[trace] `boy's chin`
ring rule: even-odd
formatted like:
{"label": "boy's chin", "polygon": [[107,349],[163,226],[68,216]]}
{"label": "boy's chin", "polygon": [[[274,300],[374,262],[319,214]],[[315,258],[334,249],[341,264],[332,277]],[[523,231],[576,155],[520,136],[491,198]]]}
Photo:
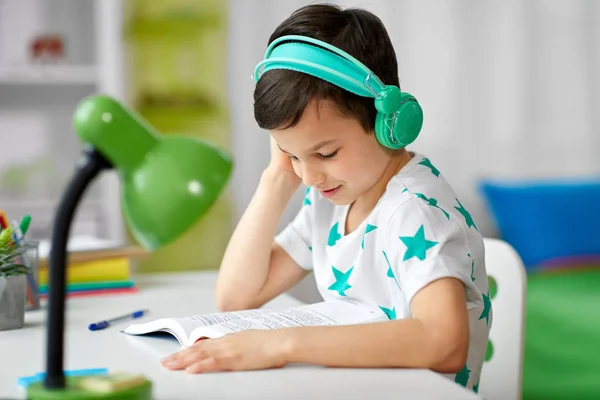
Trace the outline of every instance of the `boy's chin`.
{"label": "boy's chin", "polygon": [[354,201],[349,201],[345,199],[336,199],[330,198],[326,200],[332,203],[337,206],[343,206],[351,204]]}
{"label": "boy's chin", "polygon": [[356,199],[352,197],[342,195],[338,195],[325,199],[337,206],[344,206],[352,204]]}

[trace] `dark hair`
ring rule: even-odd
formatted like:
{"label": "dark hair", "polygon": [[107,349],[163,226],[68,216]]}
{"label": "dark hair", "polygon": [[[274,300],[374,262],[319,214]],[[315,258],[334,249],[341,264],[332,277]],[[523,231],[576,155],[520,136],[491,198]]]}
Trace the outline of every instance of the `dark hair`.
{"label": "dark hair", "polygon": [[[312,4],[299,9],[277,27],[269,39],[269,43],[282,36],[289,35],[303,35],[326,42],[343,50],[359,60],[376,74],[385,84],[399,86],[398,70],[396,56],[386,29],[380,19],[369,11],[354,8],[344,9],[335,5],[325,4]],[[257,82],[254,93],[254,112],[257,123],[262,129],[285,129],[297,124],[308,102],[313,99],[332,101],[342,115],[356,118],[367,132],[372,132],[374,128],[376,112],[373,99],[356,95],[325,81],[306,74],[289,70],[278,69],[265,72]]]}

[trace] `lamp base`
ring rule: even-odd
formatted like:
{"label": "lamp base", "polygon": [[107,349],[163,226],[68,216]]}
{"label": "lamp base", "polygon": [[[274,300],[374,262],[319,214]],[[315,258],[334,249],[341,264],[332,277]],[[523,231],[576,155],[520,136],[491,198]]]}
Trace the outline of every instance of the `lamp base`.
{"label": "lamp base", "polygon": [[86,376],[66,377],[66,384],[65,388],[57,389],[52,389],[46,388],[43,382],[37,382],[30,385],[27,389],[27,399],[32,400],[85,400],[89,399],[100,400],[152,400],[152,382],[141,376],[137,376],[136,379],[127,381],[119,378],[119,375],[108,375],[106,376]]}

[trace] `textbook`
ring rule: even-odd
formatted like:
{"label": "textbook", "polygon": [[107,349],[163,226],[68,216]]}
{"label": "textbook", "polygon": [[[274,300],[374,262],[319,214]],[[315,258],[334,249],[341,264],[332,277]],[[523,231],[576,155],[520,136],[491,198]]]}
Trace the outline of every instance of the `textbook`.
{"label": "textbook", "polygon": [[191,346],[198,340],[216,338],[229,334],[249,329],[272,329],[302,326],[322,326],[358,324],[389,320],[386,314],[378,307],[361,303],[348,299],[333,300],[276,310],[265,308],[219,313],[214,313],[185,317],[163,318],[144,323],[131,324],[121,332],[131,335],[142,335],[163,332],[173,335],[184,348]]}

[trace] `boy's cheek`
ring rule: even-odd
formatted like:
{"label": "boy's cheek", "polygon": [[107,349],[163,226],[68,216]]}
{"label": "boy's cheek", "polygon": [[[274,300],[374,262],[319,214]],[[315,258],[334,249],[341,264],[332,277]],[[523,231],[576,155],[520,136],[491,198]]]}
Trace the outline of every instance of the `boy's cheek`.
{"label": "boy's cheek", "polygon": [[293,169],[296,175],[301,179],[303,179],[301,168],[298,165],[298,163],[293,163]]}

